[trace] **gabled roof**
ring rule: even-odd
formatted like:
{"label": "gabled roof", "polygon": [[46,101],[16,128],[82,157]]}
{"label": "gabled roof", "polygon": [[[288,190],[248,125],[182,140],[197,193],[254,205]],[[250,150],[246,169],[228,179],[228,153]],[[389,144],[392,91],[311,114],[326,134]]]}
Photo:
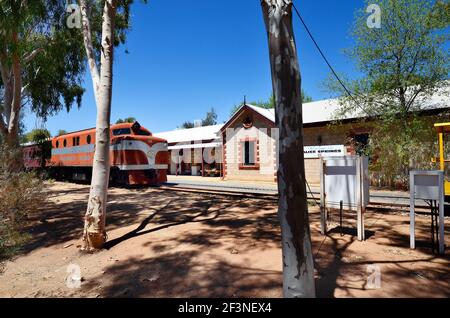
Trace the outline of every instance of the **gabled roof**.
{"label": "gabled roof", "polygon": [[165,139],[170,143],[179,143],[196,141],[207,140],[211,140],[215,139],[220,138],[219,133],[222,125],[215,125],[211,126],[199,127],[188,129],[180,129],[154,134],[154,136]]}
{"label": "gabled roof", "polygon": [[244,109],[249,109],[257,113],[272,123],[275,124],[275,114],[274,109],[268,109],[249,104],[242,104],[240,107],[226,123],[222,126],[221,131],[223,131],[236,120]]}
{"label": "gabled roof", "polygon": [[254,110],[258,113],[274,123],[275,123],[275,110],[273,109],[268,109],[264,108],[249,104],[247,104],[248,107]]}

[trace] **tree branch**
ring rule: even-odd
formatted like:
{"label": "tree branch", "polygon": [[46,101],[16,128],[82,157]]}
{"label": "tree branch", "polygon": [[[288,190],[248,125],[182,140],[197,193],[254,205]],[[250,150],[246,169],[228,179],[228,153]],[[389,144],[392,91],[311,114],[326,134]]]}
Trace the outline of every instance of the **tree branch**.
{"label": "tree branch", "polygon": [[28,54],[23,57],[23,62],[26,64],[30,63],[39,53],[43,51],[43,48],[37,48]]}
{"label": "tree branch", "polygon": [[86,0],[80,0],[80,5],[82,20],[82,26],[83,38],[84,42],[89,65],[94,87],[94,93],[97,100],[98,91],[100,83],[100,76],[97,65],[94,52],[92,37],[92,32],[88,12],[88,6]]}

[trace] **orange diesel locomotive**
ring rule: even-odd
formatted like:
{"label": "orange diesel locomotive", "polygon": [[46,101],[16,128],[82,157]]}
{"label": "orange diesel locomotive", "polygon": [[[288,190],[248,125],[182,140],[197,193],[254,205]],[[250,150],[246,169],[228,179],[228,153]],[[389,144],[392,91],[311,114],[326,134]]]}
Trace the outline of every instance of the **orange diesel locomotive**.
{"label": "orange diesel locomotive", "polygon": [[[136,123],[129,123],[111,125],[110,154],[111,168],[110,181],[120,184],[135,185],[152,185],[167,181],[167,171],[169,158],[167,141],[153,136],[150,131]],[[55,137],[51,141],[51,158],[48,163],[52,174],[58,179],[78,181],[89,181],[92,175],[92,168],[95,146],[95,129],[89,129]]]}

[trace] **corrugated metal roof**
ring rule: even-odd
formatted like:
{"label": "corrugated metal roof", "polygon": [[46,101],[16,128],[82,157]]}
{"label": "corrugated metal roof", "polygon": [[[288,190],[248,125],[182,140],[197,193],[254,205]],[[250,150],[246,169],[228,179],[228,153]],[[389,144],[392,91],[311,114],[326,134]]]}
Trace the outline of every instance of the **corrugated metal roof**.
{"label": "corrugated metal roof", "polygon": [[[224,125],[216,125],[189,129],[182,129],[154,134],[154,136],[168,140],[169,143],[175,143],[217,139],[220,138],[220,130]],[[340,107],[339,99],[327,99],[303,104],[303,123],[306,124],[329,122],[336,119],[336,113]],[[428,99],[420,107],[421,110],[430,110],[435,109],[450,108],[450,85]],[[247,106],[271,121],[275,123],[275,110],[262,108],[251,104],[245,104]],[[346,116],[344,119],[349,119],[362,118],[366,116],[365,112],[360,111]],[[244,106],[243,104],[237,112],[239,112]]]}
{"label": "corrugated metal roof", "polygon": [[[306,103],[303,104],[303,123],[308,124],[326,122],[332,121],[336,119],[336,112],[340,109],[339,99],[327,99],[318,101]],[[424,101],[424,104],[420,105],[420,110],[426,110],[450,108],[450,85],[432,96],[428,99]],[[275,109],[266,109],[252,105],[246,104],[251,108],[271,121],[275,122]],[[344,119],[364,118],[366,115],[362,110],[348,115]]]}
{"label": "corrugated metal roof", "polygon": [[[306,124],[324,122],[332,121],[334,118],[334,114],[339,108],[339,104],[337,99],[329,99],[320,101],[305,103],[303,105],[303,123]],[[271,121],[275,123],[275,109],[266,109],[254,105],[248,104],[246,105],[260,114]],[[357,118],[355,117],[349,116],[349,118]],[[241,108],[244,106],[243,104]]]}
{"label": "corrugated metal roof", "polygon": [[185,144],[177,145],[168,147],[169,150],[191,149],[208,148],[213,148],[222,147],[222,141],[215,141],[217,142],[205,143]]}
{"label": "corrugated metal roof", "polygon": [[163,132],[154,134],[154,136],[165,139],[170,143],[177,143],[194,141],[209,140],[220,138],[219,132],[223,125],[214,125],[212,126],[199,127],[188,129],[179,129],[171,131]]}

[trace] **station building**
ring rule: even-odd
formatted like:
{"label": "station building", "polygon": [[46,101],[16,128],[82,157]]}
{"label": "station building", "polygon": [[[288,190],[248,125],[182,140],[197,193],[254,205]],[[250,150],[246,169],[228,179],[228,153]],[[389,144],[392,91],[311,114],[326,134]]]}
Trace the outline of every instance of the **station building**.
{"label": "station building", "polygon": [[[177,130],[155,134],[155,136],[168,140],[171,159],[169,174],[177,175],[217,176],[230,180],[276,182],[277,164],[277,148],[278,132],[276,128],[274,109],[267,109],[244,103],[226,123],[219,125]],[[335,113],[340,107],[338,99],[330,99],[303,104],[303,114],[305,169],[307,181],[311,184],[320,184],[320,156],[336,156],[353,155],[368,142],[372,126],[377,120],[367,118],[367,124],[361,125],[362,115],[349,116],[341,120],[338,125],[330,125],[335,119]],[[421,107],[421,114],[425,116],[434,115],[450,111],[449,94],[437,94]]]}

